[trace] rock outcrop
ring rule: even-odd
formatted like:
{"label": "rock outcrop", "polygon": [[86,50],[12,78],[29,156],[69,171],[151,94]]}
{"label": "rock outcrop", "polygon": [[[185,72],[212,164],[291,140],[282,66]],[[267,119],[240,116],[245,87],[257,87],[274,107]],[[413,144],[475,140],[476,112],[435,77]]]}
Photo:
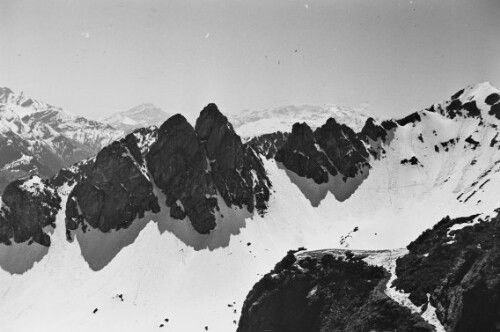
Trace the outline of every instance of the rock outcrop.
{"label": "rock outcrop", "polygon": [[136,136],[130,134],[126,138],[114,142],[99,152],[94,161],[85,167],[84,171],[68,198],[66,209],[66,225],[68,232],[81,227],[84,231],[88,225],[105,232],[115,229],[127,228],[136,217],[143,217],[146,211],[159,212],[160,208],[156,197],[153,192],[153,187],[149,179],[137,140]]}
{"label": "rock outcrop", "polygon": [[341,174],[347,177],[354,177],[359,172],[361,168],[369,167],[368,161],[369,155],[365,146],[358,136],[351,128],[345,125],[337,123],[332,117],[326,123],[315,131],[315,139],[317,143],[324,152],[335,167]]}
{"label": "rock outcrop", "polygon": [[292,130],[284,146],[277,152],[275,157],[276,161],[283,163],[284,166],[301,176],[313,179],[318,184],[329,182],[329,174],[334,175],[338,175],[337,171],[331,162],[327,157],[320,149],[315,140],[313,130],[305,123],[297,123],[293,125]]}
{"label": "rock outcrop", "polygon": [[489,110],[488,114],[494,116],[498,119],[500,119],[500,95],[497,93],[492,93],[485,99],[485,103],[491,106],[490,110]]}
{"label": "rock outcrop", "polygon": [[274,158],[278,150],[284,146],[287,140],[289,133],[278,131],[278,132],[257,136],[248,141],[247,144],[251,146],[260,154],[264,156],[268,159]]}
{"label": "rock outcrop", "polygon": [[27,179],[20,179],[10,183],[5,189],[2,198],[2,203],[0,213],[0,243],[9,245],[13,242],[18,243],[22,243],[28,241],[38,243],[45,246],[50,246],[50,238],[45,228],[48,226],[55,228],[55,217],[60,208],[61,199],[56,190],[46,181],[37,176],[32,176]]}
{"label": "rock outcrop", "polygon": [[244,205],[251,214],[255,208],[262,215],[266,209],[270,194],[269,189],[271,185],[261,160],[251,146],[243,144],[226,117],[220,112],[215,104],[210,104],[202,110],[196,124],[196,131],[202,143],[205,147],[210,166],[210,172],[218,191],[228,206],[237,206],[241,209]]}
{"label": "rock outcrop", "polygon": [[176,115],[169,119],[159,128],[157,141],[152,145],[146,157],[148,167],[156,184],[166,194],[166,204],[171,208],[171,216],[178,219],[189,218],[195,230],[204,235],[216,227],[216,212],[219,208],[218,193],[228,207],[235,206],[254,212],[255,208],[260,214],[265,212],[270,193],[269,189],[271,185],[261,161],[251,146],[243,144],[226,117],[222,115],[215,104],[210,104],[202,110],[196,124],[196,129],[192,127],[182,115]]}
{"label": "rock outcrop", "polygon": [[451,219],[447,217],[443,219],[431,229],[426,231],[408,246],[409,253],[397,261],[395,286],[405,292],[410,294],[410,300],[417,306],[426,305],[429,301],[436,309],[437,316],[447,331],[463,332],[468,331],[500,331],[500,215],[484,221],[477,216],[471,216],[463,218]]}
{"label": "rock outcrop", "polygon": [[337,123],[332,117],[324,125],[318,128],[313,132],[309,126],[305,123],[297,123],[293,126],[292,131],[283,147],[278,150],[275,159],[289,169],[301,176],[313,179],[318,184],[329,182],[329,175],[335,176],[340,173],[343,177],[355,177],[363,168],[368,167],[369,153],[359,135],[355,133],[352,129],[345,125]]}
{"label": "rock outcrop", "polygon": [[58,185],[74,185],[66,205],[66,226],[69,234],[80,226],[84,230],[89,226],[105,232],[128,227],[133,220],[144,216],[145,212],[157,213],[160,209],[157,198],[153,191],[153,183],[165,194],[171,217],[182,220],[188,217],[194,229],[201,234],[206,234],[216,227],[217,212],[220,208],[219,195],[229,207],[235,206],[247,209],[251,214],[255,210],[262,214],[267,208],[271,184],[260,159],[251,146],[243,143],[230,124],[214,104],[210,104],[201,113],[195,128],[180,114],[174,116],[164,122],[160,128],[153,127],[139,129],[103,149],[96,157],[61,171],[52,181]]}
{"label": "rock outcrop", "polygon": [[[379,267],[365,265],[363,253],[357,256],[347,250],[343,259],[334,251],[337,257],[326,251],[290,253],[257,283],[249,293],[243,307],[238,332],[271,330],[276,332],[287,331],[435,331],[434,327],[423,321],[421,316],[396,303],[385,294],[388,272]],[[498,331],[500,327],[500,237],[500,214],[494,217],[473,216],[453,219],[446,217],[431,229],[427,230],[407,247],[409,253],[396,260],[396,277],[391,286],[409,295],[409,299],[424,313],[431,304],[436,310],[436,315],[446,331],[454,332],[477,331]]]}
{"label": "rock outcrop", "polygon": [[368,138],[369,139],[373,141],[376,141],[380,139],[385,142],[387,138],[387,131],[392,128],[389,126],[387,126],[388,122],[386,122],[387,129],[382,125],[380,125],[376,124],[374,119],[373,118],[369,118],[366,122],[360,133],[360,137],[366,142],[369,142]]}
{"label": "rock outcrop", "polygon": [[368,265],[363,261],[351,258],[335,257],[331,254],[317,255],[302,254],[297,258],[292,250],[272,271],[264,276],[253,288],[246,298],[237,332],[271,331],[280,332],[351,331],[413,331],[430,332],[434,329],[420,317],[395,302],[383,293],[383,287],[387,279],[387,274],[382,268]]}
{"label": "rock outcrop", "polygon": [[146,157],[148,167],[154,181],[166,196],[166,205],[170,207],[170,215],[177,219],[183,219],[188,216],[195,230],[201,233],[207,233],[214,228],[216,224],[215,211],[217,207],[217,189],[211,177],[206,152],[194,129],[182,115],[178,114],[170,118],[159,128],[157,141],[151,147]]}

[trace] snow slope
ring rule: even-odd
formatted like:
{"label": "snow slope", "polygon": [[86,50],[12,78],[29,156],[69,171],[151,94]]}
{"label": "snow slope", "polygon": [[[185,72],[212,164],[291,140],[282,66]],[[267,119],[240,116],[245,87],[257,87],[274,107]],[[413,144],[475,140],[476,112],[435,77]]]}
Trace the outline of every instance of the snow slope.
{"label": "snow slope", "polygon": [[[33,245],[0,246],[0,325],[2,331],[110,331],[156,331],[163,324],[163,330],[178,331],[235,331],[242,303],[251,287],[283,257],[287,250],[303,246],[310,250],[337,247],[375,250],[403,247],[446,215],[456,217],[489,212],[498,207],[500,150],[490,142],[499,130],[493,126],[499,121],[491,116],[450,118],[438,112],[420,111],[421,120],[397,127],[385,148],[386,152],[383,158],[371,161],[369,175],[355,188],[337,181],[336,193],[349,191],[349,197],[341,202],[327,188],[323,193],[305,179],[301,179],[272,160],[262,160],[274,187],[268,211],[264,217],[246,214],[236,209],[222,208],[220,213],[225,216],[210,235],[196,234],[188,222],[171,219],[165,205],[159,215],[147,215],[127,229],[108,233],[93,232],[77,235],[74,243],[66,242],[63,211],[59,212],[49,248]],[[475,97],[483,114],[487,114],[484,97],[497,90],[486,84],[469,87],[460,98]],[[420,163],[414,165],[400,163],[414,155]],[[61,191],[64,206],[69,189],[64,187]],[[440,144],[459,137],[458,142],[447,144],[448,151]],[[469,135],[480,144],[476,145],[464,141]],[[160,203],[165,198],[156,190]],[[311,204],[313,197],[319,204]]]}

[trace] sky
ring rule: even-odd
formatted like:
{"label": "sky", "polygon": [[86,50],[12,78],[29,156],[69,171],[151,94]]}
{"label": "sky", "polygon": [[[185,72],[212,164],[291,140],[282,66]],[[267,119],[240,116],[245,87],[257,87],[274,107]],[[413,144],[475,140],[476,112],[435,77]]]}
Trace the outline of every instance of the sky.
{"label": "sky", "polygon": [[0,8],[0,85],[90,118],[99,118],[149,101],[171,113],[197,114],[207,103],[215,102],[223,112],[236,113],[246,109],[257,110],[287,105],[314,105],[333,104],[356,107],[363,106],[382,118],[408,114],[442,100],[467,85],[487,81],[500,88],[500,1],[496,0],[376,0],[317,0],[218,1],[116,0],[97,1],[69,0],[1,0]]}

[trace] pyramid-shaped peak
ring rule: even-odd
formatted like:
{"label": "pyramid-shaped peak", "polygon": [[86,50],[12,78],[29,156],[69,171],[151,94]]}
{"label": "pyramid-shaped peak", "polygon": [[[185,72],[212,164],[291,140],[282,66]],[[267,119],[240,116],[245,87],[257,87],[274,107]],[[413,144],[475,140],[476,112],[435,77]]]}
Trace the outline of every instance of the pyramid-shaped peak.
{"label": "pyramid-shaped peak", "polygon": [[219,121],[223,121],[228,122],[227,117],[224,116],[220,111],[215,103],[211,103],[206,106],[203,109],[200,113],[199,117],[197,121],[205,121],[208,119],[218,119]]}
{"label": "pyramid-shaped peak", "polygon": [[167,133],[173,130],[187,130],[190,132],[195,130],[185,117],[181,114],[176,114],[166,120],[159,128],[159,132]]}
{"label": "pyramid-shaped peak", "polygon": [[228,131],[235,134],[233,127],[226,116],[221,113],[216,104],[210,103],[201,111],[199,116],[196,122],[195,128],[199,136],[203,139],[207,139],[211,132],[215,129],[223,129],[224,131]]}

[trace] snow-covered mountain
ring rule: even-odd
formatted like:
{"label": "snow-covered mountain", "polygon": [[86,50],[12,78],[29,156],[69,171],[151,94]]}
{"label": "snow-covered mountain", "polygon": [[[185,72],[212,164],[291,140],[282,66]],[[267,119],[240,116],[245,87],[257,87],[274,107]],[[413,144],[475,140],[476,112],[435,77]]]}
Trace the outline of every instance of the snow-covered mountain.
{"label": "snow-covered mountain", "polygon": [[144,103],[126,111],[119,112],[107,117],[102,118],[100,121],[110,125],[115,128],[128,133],[138,128],[148,127],[154,125],[159,125],[171,116],[159,108],[150,103]]}
{"label": "snow-covered mountain", "polygon": [[324,124],[326,120],[332,117],[339,122],[347,125],[356,131],[360,131],[368,118],[374,115],[369,115],[365,110],[343,106],[331,105],[317,106],[309,105],[295,106],[291,105],[272,109],[260,110],[246,110],[240,113],[227,115],[238,134],[244,138],[250,138],[279,131],[284,132],[290,132],[294,123],[301,122],[305,122],[314,129]]}
{"label": "snow-covered mountain", "polygon": [[70,114],[59,108],[29,97],[22,93],[16,93],[8,88],[0,88],[0,193],[8,182],[28,174],[38,174],[45,177],[53,175],[63,167],[67,167],[83,159],[90,157],[114,140],[123,135],[122,131],[117,130],[107,125]]}
{"label": "snow-covered mountain", "polygon": [[[263,279],[264,287],[282,288],[280,283],[306,271],[303,265],[277,264],[288,250],[303,247],[313,251],[333,248],[382,251],[371,255],[371,264],[385,266],[387,271],[369,268],[360,285],[392,299],[386,310],[430,331],[447,325],[454,331],[463,307],[466,315],[474,310],[462,305],[477,296],[488,297],[496,279],[488,274],[485,286],[470,279],[483,266],[495,266],[497,252],[495,219],[500,185],[500,92],[488,83],[469,86],[446,100],[400,119],[381,121],[367,119],[361,129],[353,129],[334,118],[317,125],[294,124],[284,138],[267,136],[277,152],[263,156],[258,153],[267,138],[243,143],[237,132],[212,103],[203,110],[194,127],[178,114],[159,127],[142,128],[104,148],[98,155],[63,170],[49,181],[34,177],[10,183],[2,197],[0,220],[0,324],[5,331],[45,330],[102,331],[152,331],[161,328],[177,331],[236,331],[245,299],[254,285],[276,265],[276,270]],[[423,274],[425,283],[413,282],[411,266],[431,266],[450,282],[444,286]],[[396,284],[394,259],[407,254],[405,250],[385,250],[405,247],[415,240],[402,264],[398,291],[390,287]],[[315,290],[303,288],[307,301],[314,300]],[[474,234],[457,231],[474,224]],[[473,288],[460,296],[464,284]],[[329,289],[322,282],[319,294]],[[322,281],[322,274],[308,280]],[[243,322],[251,322],[246,310]],[[375,298],[363,293],[361,300]],[[465,284],[457,281],[468,276]],[[441,265],[443,257],[451,258]],[[347,293],[341,299],[352,299]]]}

